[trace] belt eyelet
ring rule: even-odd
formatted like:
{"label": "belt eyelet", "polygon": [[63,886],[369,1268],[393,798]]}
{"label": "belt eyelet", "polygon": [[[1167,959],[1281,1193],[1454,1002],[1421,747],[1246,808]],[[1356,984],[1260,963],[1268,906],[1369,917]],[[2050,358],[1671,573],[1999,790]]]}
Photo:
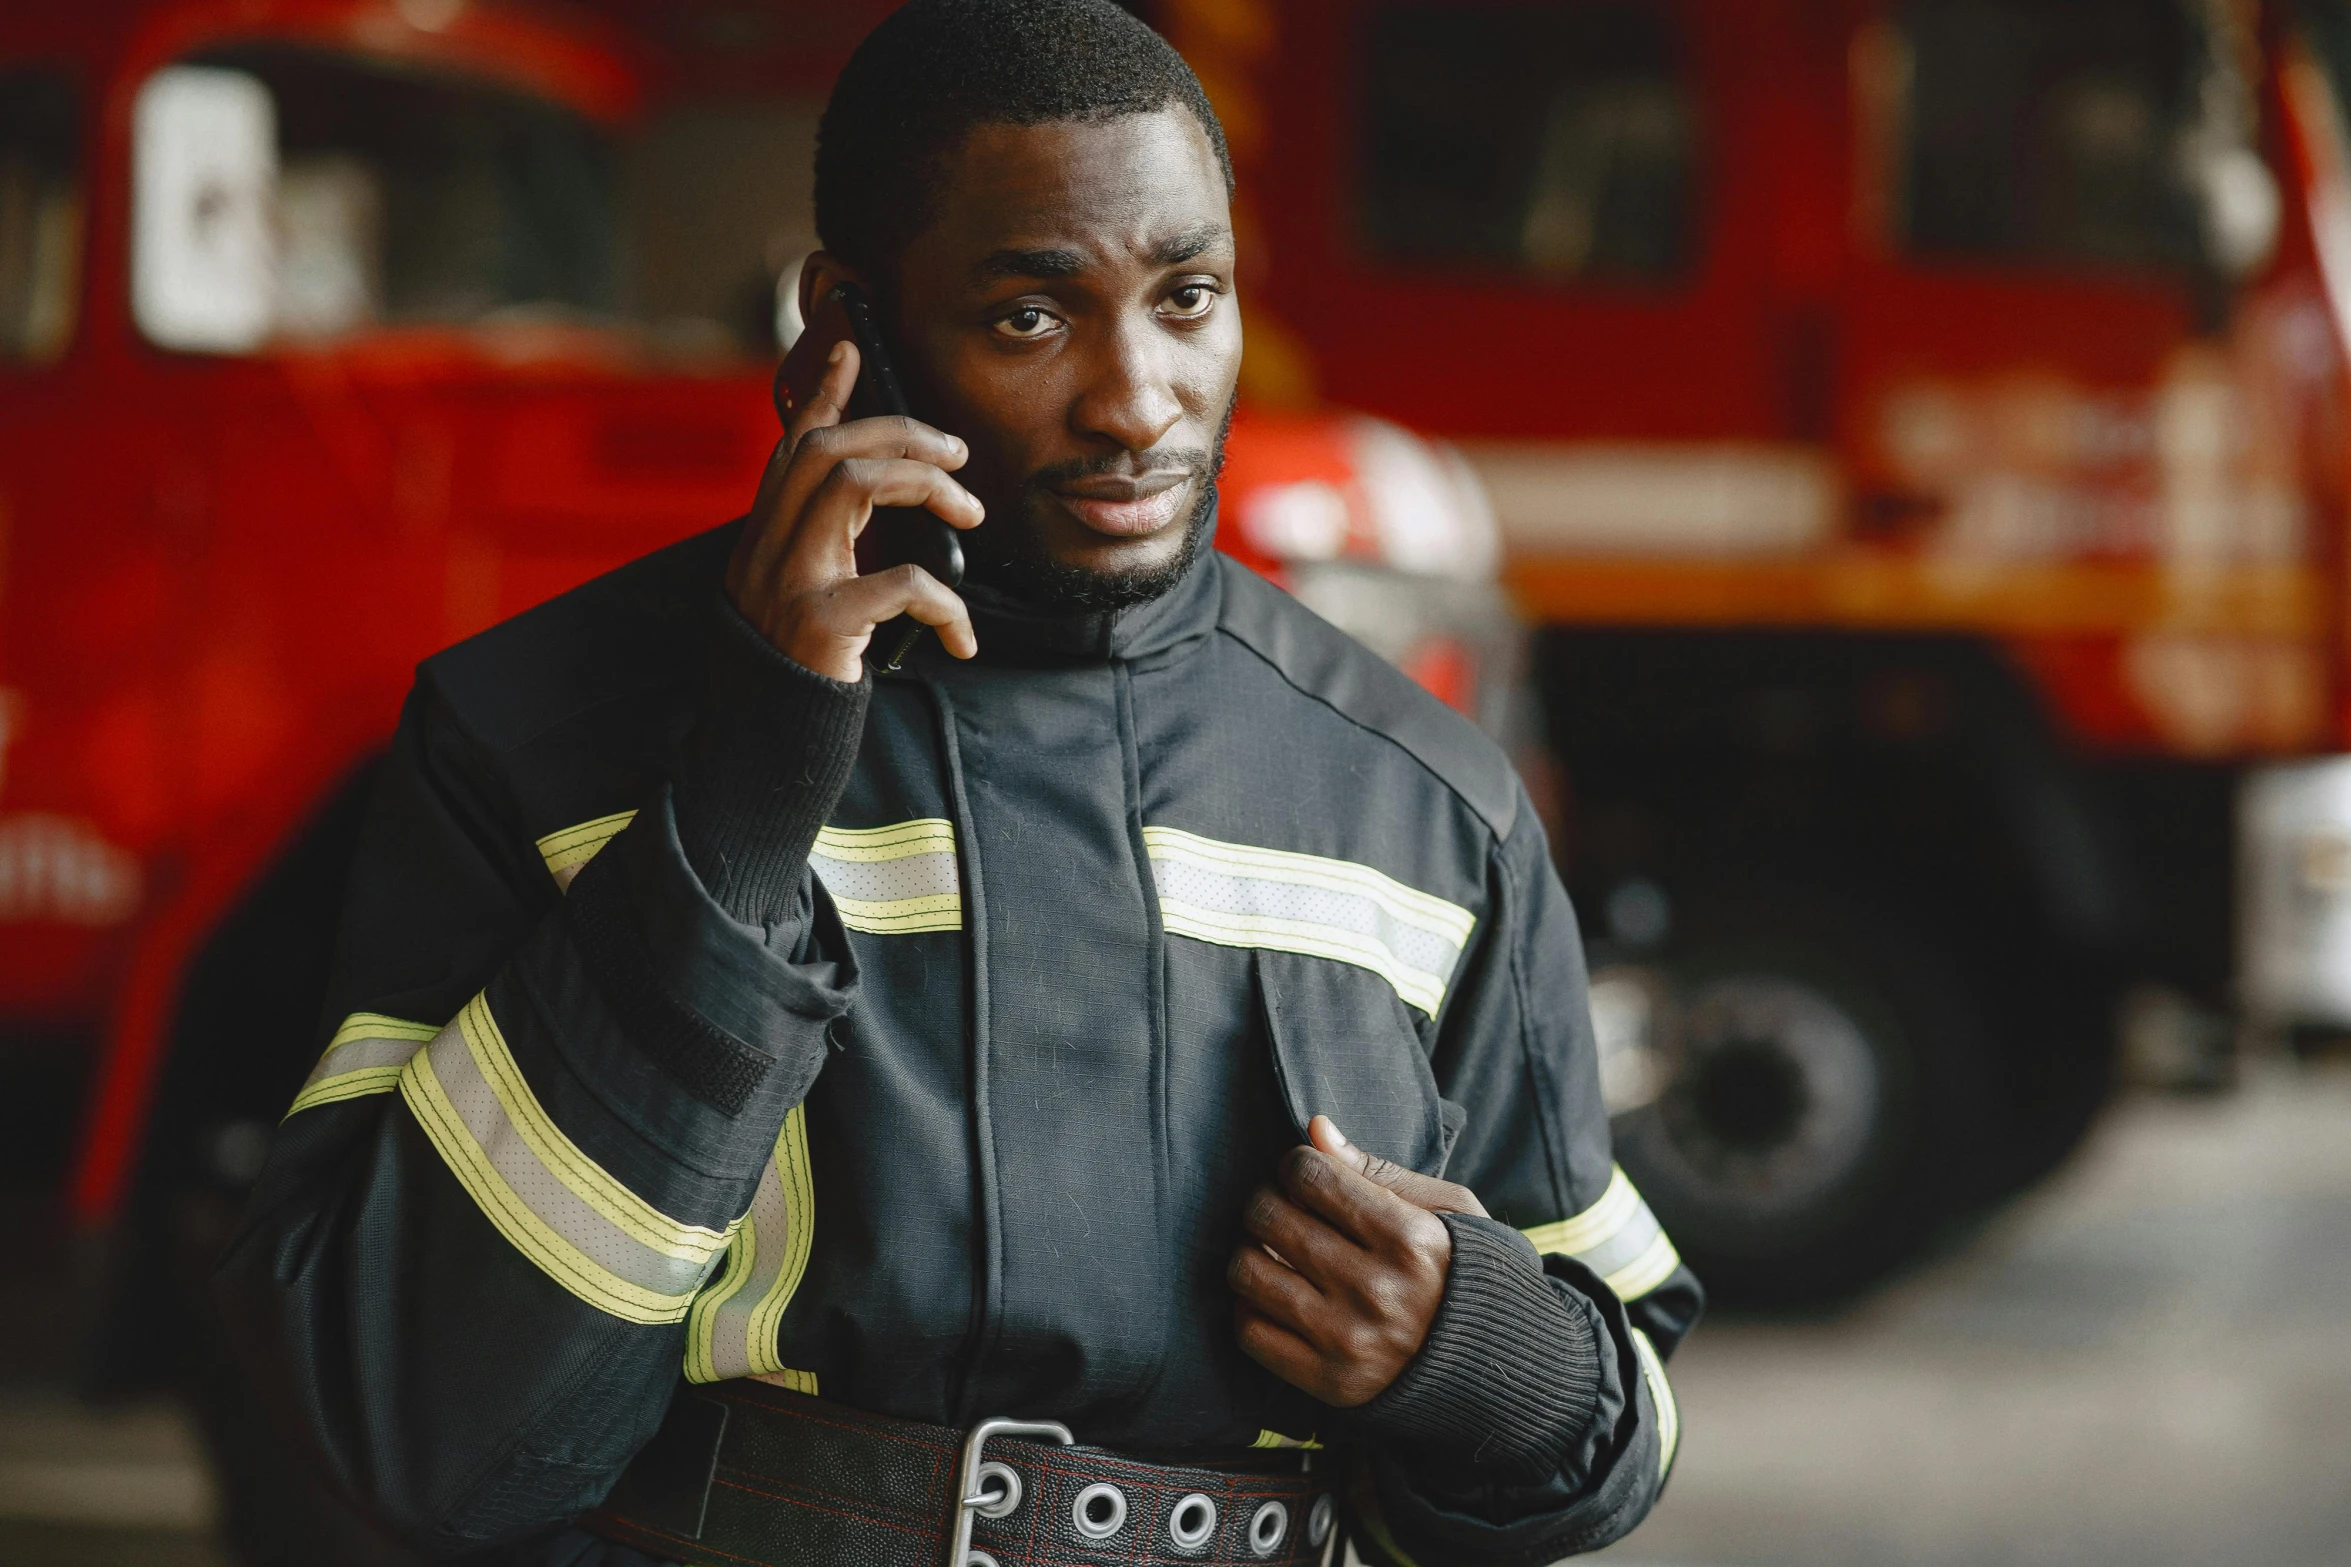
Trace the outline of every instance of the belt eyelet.
{"label": "belt eyelet", "polygon": [[[1023,1494],[1023,1484],[1018,1473],[1006,1464],[989,1460],[978,1468],[975,1494],[990,1497],[990,1499],[973,1503],[972,1511],[982,1517],[998,1520],[1008,1516],[1020,1507]],[[1001,1483],[1001,1492],[992,1495],[992,1481]]]}
{"label": "belt eyelet", "polygon": [[1319,1550],[1330,1537],[1334,1525],[1336,1508],[1333,1497],[1327,1493],[1317,1497],[1310,1508],[1307,1524],[1307,1536],[1309,1547]]}
{"label": "belt eyelet", "polygon": [[1251,1519],[1248,1531],[1248,1542],[1253,1555],[1260,1558],[1269,1557],[1279,1548],[1287,1534],[1289,1519],[1287,1506],[1278,1501],[1267,1501],[1256,1510]]}
{"label": "belt eyelet", "polygon": [[1178,1499],[1170,1510],[1168,1521],[1169,1535],[1178,1550],[1190,1554],[1204,1550],[1214,1535],[1217,1521],[1216,1503],[1204,1493],[1192,1492]]}
{"label": "belt eyelet", "polygon": [[1099,1482],[1087,1486],[1078,1492],[1072,1503],[1072,1523],[1078,1534],[1091,1541],[1107,1540],[1119,1533],[1126,1520],[1129,1505],[1123,1491],[1114,1484]]}

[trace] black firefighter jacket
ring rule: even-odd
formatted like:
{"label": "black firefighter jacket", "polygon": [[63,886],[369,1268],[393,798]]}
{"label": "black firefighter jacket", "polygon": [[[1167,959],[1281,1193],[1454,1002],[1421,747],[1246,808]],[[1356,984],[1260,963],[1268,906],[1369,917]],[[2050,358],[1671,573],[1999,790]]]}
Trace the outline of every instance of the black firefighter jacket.
{"label": "black firefighter jacket", "polygon": [[[709,703],[733,701],[713,641],[752,636],[718,594],[733,526],[656,553],[423,664],[355,864],[324,1055],[283,1126],[220,1290],[244,1363],[342,1487],[404,1536],[448,1556],[504,1541],[501,1561],[641,1561],[572,1529],[658,1425],[677,1383],[753,1375],[887,1414],[961,1426],[995,1413],[1066,1421],[1085,1442],[1156,1453],[1307,1440],[1353,1447],[1362,1549],[1435,1563],[1540,1563],[1617,1538],[1647,1513],[1673,1459],[1678,1421],[1661,1362],[1698,1313],[1698,1288],[1609,1154],[1577,927],[1534,815],[1503,755],[1472,727],[1277,589],[1211,552],[1163,599],[1113,615],[1039,619],[973,594],[981,657],[960,665],[927,641],[903,672],[840,688],[759,647],[730,653],[870,701],[833,782],[778,775],[774,799],[839,788],[788,899],[749,920],[715,899],[680,841],[675,769]],[[1382,1400],[1346,1416],[1287,1386],[1239,1353],[1225,1271],[1247,1195],[1322,1112],[1362,1147],[1474,1188],[1496,1220],[1453,1219],[1455,1268],[1427,1348]]]}

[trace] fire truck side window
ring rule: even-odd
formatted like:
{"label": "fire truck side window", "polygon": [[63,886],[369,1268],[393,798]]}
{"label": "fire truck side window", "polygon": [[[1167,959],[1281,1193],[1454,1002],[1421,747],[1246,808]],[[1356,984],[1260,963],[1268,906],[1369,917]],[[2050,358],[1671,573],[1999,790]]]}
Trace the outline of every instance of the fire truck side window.
{"label": "fire truck side window", "polygon": [[72,335],[79,284],[81,206],[76,95],[69,80],[58,71],[36,68],[0,71],[0,364],[42,364],[61,355]]}
{"label": "fire truck side window", "polygon": [[274,126],[274,167],[262,171],[274,205],[266,225],[266,328],[239,341],[177,342],[143,319],[150,336],[174,346],[252,347],[263,336],[316,339],[411,323],[476,323],[528,318],[608,319],[619,310],[614,153],[604,134],[565,107],[481,81],[302,48],[271,45],[209,51],[176,74],[208,82],[257,84],[266,93],[265,123]]}
{"label": "fire truck side window", "polygon": [[1922,256],[2152,268],[2186,268],[2200,260],[2199,209],[2187,172],[2209,96],[2201,91],[2215,62],[2191,6],[2172,0],[1909,0],[1898,13],[1907,50],[1908,148],[1897,191],[1908,250]]}
{"label": "fire truck side window", "polygon": [[1468,264],[1554,279],[1668,280],[1688,269],[1695,244],[1696,115],[1671,17],[1661,3],[1554,2],[1545,4],[1414,3],[1384,6],[1370,14],[1365,41],[1360,164],[1362,229],[1372,252],[1397,261]]}

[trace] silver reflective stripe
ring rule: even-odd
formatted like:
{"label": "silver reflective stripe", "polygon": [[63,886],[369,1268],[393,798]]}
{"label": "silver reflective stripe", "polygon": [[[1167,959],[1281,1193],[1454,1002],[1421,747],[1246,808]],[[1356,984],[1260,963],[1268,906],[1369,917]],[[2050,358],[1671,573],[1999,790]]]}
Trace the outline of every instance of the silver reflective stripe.
{"label": "silver reflective stripe", "polygon": [[[960,885],[952,823],[932,817],[867,829],[822,828],[810,855],[811,867],[831,894],[845,926],[870,933],[893,934],[961,930]],[[566,891],[581,869],[633,820],[636,811],[623,811],[568,827],[536,840],[536,846],[559,888]]]}
{"label": "silver reflective stripe", "polygon": [[1293,952],[1349,963],[1382,975],[1406,1003],[1434,1016],[1477,918],[1471,911],[1400,883],[1365,865],[1304,854],[1221,842],[1171,828],[1145,827],[1144,835],[1158,889],[1163,923],[1167,932],[1221,945]]}
{"label": "silver reflective stripe", "polygon": [[483,996],[478,996],[409,1063],[399,1078],[403,1097],[450,1169],[494,1226],[543,1272],[584,1301],[618,1318],[645,1324],[679,1321],[724,1251],[730,1236],[663,1215],[595,1163],[555,1125],[526,1083]]}
{"label": "silver reflective stripe", "polygon": [[434,1025],[368,1012],[356,1012],[344,1020],[287,1111],[287,1117],[316,1106],[394,1090],[406,1062],[439,1031]]}
{"label": "silver reflective stripe", "polygon": [[1612,1179],[1599,1201],[1570,1219],[1523,1231],[1539,1252],[1570,1256],[1598,1275],[1621,1300],[1631,1301],[1661,1285],[1681,1264],[1669,1238],[1621,1167],[1612,1167]]}
{"label": "silver reflective stripe", "polygon": [[634,819],[636,811],[630,810],[604,816],[557,831],[536,840],[536,846],[560,890],[566,891],[580,870]]}
{"label": "silver reflective stripe", "polygon": [[776,1355],[781,1318],[803,1276],[812,1244],[814,1203],[803,1107],[797,1106],[788,1114],[749,1210],[733,1235],[723,1273],[696,1297],[689,1317],[685,1372],[689,1381],[704,1383],[744,1376],[804,1379],[779,1383],[813,1393],[813,1375],[788,1371]]}
{"label": "silver reflective stripe", "polygon": [[810,855],[810,865],[831,896],[845,926],[855,930],[886,935],[961,930],[962,917],[956,843],[952,823],[930,817],[869,829],[823,828]]}

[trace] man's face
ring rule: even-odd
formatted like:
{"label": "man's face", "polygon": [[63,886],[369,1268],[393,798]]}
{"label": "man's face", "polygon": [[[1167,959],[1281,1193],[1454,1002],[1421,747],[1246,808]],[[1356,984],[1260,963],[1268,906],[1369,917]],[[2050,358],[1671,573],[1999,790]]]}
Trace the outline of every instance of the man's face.
{"label": "man's face", "polygon": [[1212,145],[1193,114],[1173,104],[1159,112],[1103,120],[979,126],[948,162],[938,219],[906,249],[898,270],[894,322],[916,406],[927,420],[969,442],[973,460],[959,476],[988,507],[988,520],[966,541],[980,573],[1036,599],[1073,607],[1116,607],[1162,591],[1187,564],[1204,528],[1243,349],[1228,198]]}

